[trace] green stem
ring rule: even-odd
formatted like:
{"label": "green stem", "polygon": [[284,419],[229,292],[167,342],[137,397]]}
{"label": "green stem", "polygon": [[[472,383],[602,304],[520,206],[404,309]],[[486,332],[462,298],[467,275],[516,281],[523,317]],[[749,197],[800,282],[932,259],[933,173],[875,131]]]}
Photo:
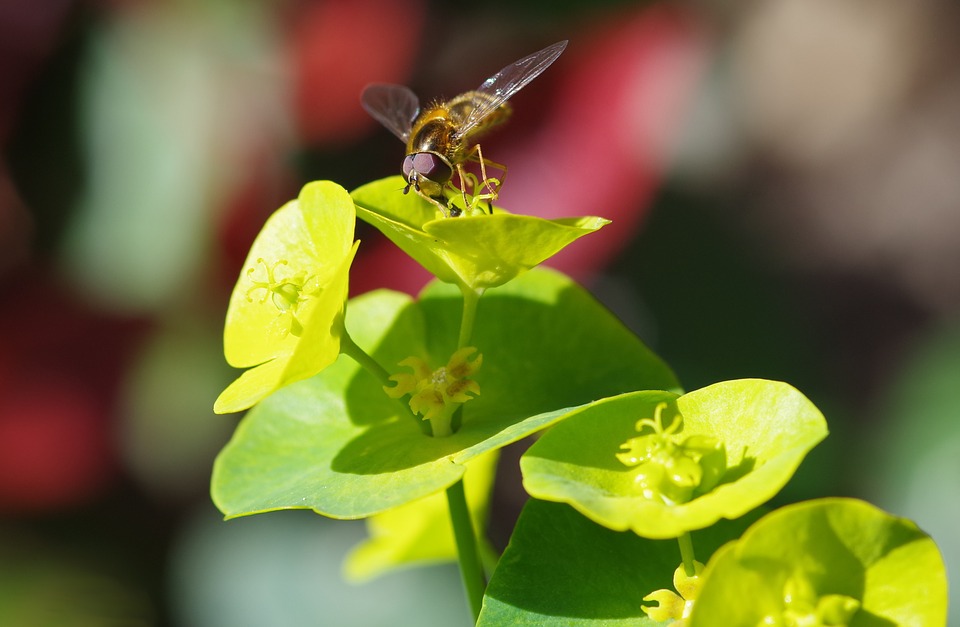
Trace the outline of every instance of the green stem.
{"label": "green stem", "polygon": [[689,578],[696,574],[694,561],[695,562],[694,550],[690,533],[685,531],[678,539],[684,572]]}
{"label": "green stem", "polygon": [[[472,331],[476,317],[477,308],[479,300],[485,289],[474,290],[463,285],[460,285],[461,292],[463,297],[463,306],[460,330],[458,341],[458,350],[469,345],[472,335]],[[462,413],[463,405],[457,407],[452,417],[451,428],[452,432],[458,431],[462,423]]]}
{"label": "green stem", "polygon": [[477,306],[483,290],[474,290],[464,286],[460,286],[463,297],[463,307],[459,338],[458,339],[458,349],[469,346],[476,317]]}
{"label": "green stem", "polygon": [[486,583],[483,569],[479,556],[477,542],[464,491],[463,480],[461,479],[446,490],[449,511],[457,547],[458,556],[463,583],[474,621],[476,622],[480,613]]}
{"label": "green stem", "polygon": [[[372,375],[384,386],[390,386],[394,384],[390,379],[390,373],[372,357],[354,342],[345,329],[341,337],[340,352],[351,358]],[[419,429],[426,435],[432,435],[430,423],[422,420],[411,411],[409,404],[398,398],[397,402],[403,407],[404,413],[413,419],[417,424]]]}
{"label": "green stem", "polygon": [[[463,479],[450,486],[446,491],[449,510],[456,543],[462,580],[474,621],[478,620],[482,605],[483,596],[486,585],[484,570],[479,555],[477,541],[464,491]],[[463,309],[457,349],[469,346],[476,317],[477,306],[483,290],[474,290],[461,285],[463,300]],[[454,422],[457,427],[462,419],[462,405],[455,411]]]}
{"label": "green stem", "polygon": [[376,378],[383,385],[387,386],[391,385],[390,376],[389,372],[367,353],[354,342],[345,329],[341,337],[340,348],[341,352],[351,358]]}
{"label": "green stem", "polygon": [[445,437],[453,434],[452,424],[452,417],[455,412],[450,411],[448,406],[445,411],[440,413],[440,415],[436,415],[428,421],[432,430],[433,437]]}

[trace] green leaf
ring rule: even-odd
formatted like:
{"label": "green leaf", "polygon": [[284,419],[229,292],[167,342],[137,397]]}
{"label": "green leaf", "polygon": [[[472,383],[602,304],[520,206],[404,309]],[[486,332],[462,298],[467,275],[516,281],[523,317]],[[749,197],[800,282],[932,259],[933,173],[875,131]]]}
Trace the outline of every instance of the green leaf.
{"label": "green leaf", "polygon": [[[344,564],[346,578],[355,581],[369,580],[399,567],[457,561],[457,552],[445,494],[438,493],[368,518],[366,522],[370,537],[351,551]],[[464,486],[474,528],[478,539],[483,543],[499,452],[494,451],[475,458],[465,465]],[[485,545],[483,550],[495,561],[493,548]]]}
{"label": "green leaf", "polygon": [[[537,270],[490,292],[480,302],[473,343],[483,354],[483,365],[475,377],[482,393],[463,407],[462,427],[451,436],[435,438],[424,435],[402,402],[389,399],[376,380],[344,356],[319,375],[279,390],[248,413],[215,463],[212,484],[213,501],[229,517],[285,508],[311,508],[330,517],[362,518],[429,495],[450,486],[462,476],[465,462],[541,430],[596,399],[640,387],[676,389],[677,383],[671,371],[625,327],[572,280],[554,271]],[[352,338],[388,367],[414,354],[433,364],[443,364],[456,349],[457,329],[462,303],[458,288],[433,282],[417,301],[396,292],[378,291],[351,300],[347,325]]]}
{"label": "green leaf", "polygon": [[[826,424],[820,412],[799,392],[787,384],[762,380],[740,380],[720,383],[680,396],[664,392],[642,391],[600,400],[549,431],[525,453],[521,460],[525,489],[536,498],[568,503],[593,520],[614,530],[630,530],[648,538],[674,538],[688,531],[708,527],[722,518],[735,519],[767,501],[787,483],[807,452],[827,435]],[[683,416],[682,436],[705,435],[724,443],[727,453],[727,470],[715,487],[685,503],[669,504],[644,497],[635,486],[634,471],[616,458],[620,445],[636,435],[636,421],[653,416],[657,405],[665,401],[675,406]]]}
{"label": "green leaf", "polygon": [[[848,624],[852,627],[920,626],[946,625],[947,612],[947,582],[943,560],[933,540],[908,520],[895,517],[867,503],[854,499],[828,498],[791,505],[768,514],[746,531],[742,538],[718,551],[704,569],[705,582],[691,616],[690,626],[755,627],[765,619],[782,620],[786,611],[796,614],[799,603],[823,610],[836,595],[858,601],[860,606]],[[790,592],[794,603],[786,603],[785,592]]]}
{"label": "green leaf", "polygon": [[[643,597],[655,590],[673,587],[672,576],[681,559],[677,542],[673,540],[649,540],[627,532],[616,532],[590,521],[566,505],[531,499],[525,506],[486,592],[478,626],[520,625],[609,626],[620,625],[641,626],[662,624],[650,619],[642,611]],[[706,560],[721,544],[739,536],[756,515],[734,522],[725,521],[694,535],[693,540],[698,559]]]}
{"label": "green leaf", "polygon": [[502,285],[552,256],[575,240],[604,226],[610,221],[597,217],[568,218],[548,220],[532,216],[514,215],[495,207],[493,215],[477,215],[438,219],[435,208],[416,194],[402,194],[405,183],[402,177],[396,176],[369,183],[351,192],[359,217],[374,226],[441,281],[458,285],[465,289],[478,291]]}
{"label": "green leaf", "polygon": [[250,407],[280,387],[312,376],[332,363],[339,354],[350,267],[358,245],[353,240],[355,217],[354,206],[346,190],[330,181],[306,184],[297,199],[286,204],[269,218],[252,246],[230,300],[224,330],[224,350],[227,361],[234,367],[249,368],[220,395],[215,404],[216,413],[236,412]]}

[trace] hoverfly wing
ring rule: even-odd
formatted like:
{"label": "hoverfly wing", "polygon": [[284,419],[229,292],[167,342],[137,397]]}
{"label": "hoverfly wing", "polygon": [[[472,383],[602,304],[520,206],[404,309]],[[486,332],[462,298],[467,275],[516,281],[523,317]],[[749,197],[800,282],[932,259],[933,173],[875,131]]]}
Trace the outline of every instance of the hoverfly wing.
{"label": "hoverfly wing", "polygon": [[467,116],[457,133],[459,137],[464,137],[482,121],[508,99],[540,74],[556,60],[567,46],[568,40],[563,40],[517,61],[505,67],[497,73],[484,81],[475,91],[478,96],[475,101],[475,107]]}
{"label": "hoverfly wing", "polygon": [[367,112],[400,139],[405,142],[409,139],[412,124],[419,112],[419,102],[417,96],[408,88],[402,85],[375,83],[366,86],[361,95],[361,104]]}

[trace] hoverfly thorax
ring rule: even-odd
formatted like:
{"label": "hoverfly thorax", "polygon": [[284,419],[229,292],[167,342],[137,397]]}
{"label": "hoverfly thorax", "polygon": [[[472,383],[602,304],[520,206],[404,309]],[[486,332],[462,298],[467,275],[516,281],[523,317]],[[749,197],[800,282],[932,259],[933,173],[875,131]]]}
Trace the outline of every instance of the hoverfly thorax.
{"label": "hoverfly thorax", "polygon": [[444,103],[438,103],[427,108],[418,115],[410,130],[407,145],[407,153],[426,152],[432,152],[450,156],[463,141],[456,137],[458,128],[457,119],[451,116],[449,108]]}
{"label": "hoverfly thorax", "polygon": [[[486,80],[475,90],[464,93],[450,100],[438,102],[421,111],[417,97],[410,89],[399,85],[379,84],[367,85],[361,96],[362,106],[376,119],[406,144],[406,154],[402,166],[406,194],[412,188],[419,195],[436,206],[446,216],[455,217],[461,214],[461,210],[450,205],[443,189],[448,187],[462,195],[464,207],[476,208],[480,201],[487,201],[492,210],[492,201],[497,199],[507,167],[485,158],[476,140],[486,131],[509,118],[510,109],[506,101],[554,62],[565,49],[567,42],[562,41],[517,61]],[[480,172],[479,179],[464,168],[466,162],[478,163]],[[487,177],[487,167],[502,171],[500,178]],[[455,172],[460,186],[452,182]]]}

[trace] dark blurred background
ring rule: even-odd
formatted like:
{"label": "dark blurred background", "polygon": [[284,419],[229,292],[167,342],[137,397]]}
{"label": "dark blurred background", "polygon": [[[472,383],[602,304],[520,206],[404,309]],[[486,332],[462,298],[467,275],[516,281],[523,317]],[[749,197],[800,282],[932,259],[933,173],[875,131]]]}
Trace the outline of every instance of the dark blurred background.
{"label": "dark blurred background", "polygon": [[[600,214],[615,222],[551,262],[582,280],[675,368],[688,390],[740,376],[792,382],[825,412],[832,436],[811,454],[778,502],[827,495],[856,495],[916,521],[936,538],[953,572],[960,563],[960,271],[960,6],[950,0],[820,0],[756,3],[495,0],[461,8],[431,0],[2,0],[0,12],[0,624],[14,626],[425,625],[459,625],[466,616],[453,566],[389,575],[359,588],[339,581],[340,558],[363,534],[363,524],[328,521],[307,512],[285,512],[222,523],[207,494],[210,465],[239,418],[212,414],[212,401],[233,375],[222,359],[220,337],[227,298],[249,245],[267,216],[311,179],[332,179],[349,188],[398,171],[404,147],[363,113],[357,97],[367,81],[400,82],[427,98],[464,92],[506,64],[563,38],[571,44],[556,64],[514,98],[515,119],[483,143],[485,154],[511,168],[501,200],[508,210],[549,216]],[[354,295],[381,285],[415,292],[427,277],[368,229],[360,227],[361,251],[350,282]],[[512,450],[495,498],[492,536],[502,547],[522,499]]]}

